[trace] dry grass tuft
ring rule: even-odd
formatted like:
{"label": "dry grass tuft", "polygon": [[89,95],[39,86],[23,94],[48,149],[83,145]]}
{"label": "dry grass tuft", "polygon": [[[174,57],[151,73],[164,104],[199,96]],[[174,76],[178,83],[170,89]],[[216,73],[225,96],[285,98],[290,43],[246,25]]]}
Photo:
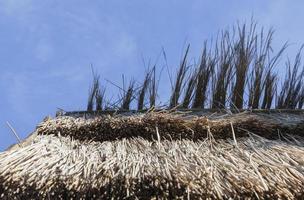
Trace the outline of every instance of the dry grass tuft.
{"label": "dry grass tuft", "polygon": [[130,105],[132,101],[134,98],[134,94],[135,90],[134,86],[135,82],[134,80],[131,80],[129,84],[128,89],[123,91],[122,102],[121,109],[124,110],[128,110],[130,109]]}
{"label": "dry grass tuft", "polygon": [[197,73],[195,71],[191,73],[188,78],[186,88],[184,94],[184,95],[181,106],[182,108],[187,109],[190,107],[190,104],[192,100],[194,91],[195,89],[197,77]]}
{"label": "dry grass tuft", "polygon": [[233,68],[234,50],[231,43],[231,37],[229,32],[227,31],[226,31],[222,33],[222,37],[218,43],[216,52],[218,52],[218,57],[217,69],[216,74],[213,75],[213,91],[212,108],[226,108],[227,95],[228,87],[231,82],[232,76],[233,78],[232,70]]}
{"label": "dry grass tuft", "polygon": [[137,110],[143,110],[144,108],[144,106],[146,94],[149,88],[149,85],[151,81],[151,72],[149,71],[147,71],[144,80],[141,87],[140,88],[138,97],[138,101]]}
{"label": "dry grass tuft", "polygon": [[100,76],[93,71],[93,70],[92,68],[93,76],[93,82],[91,87],[89,91],[89,95],[87,107],[87,111],[91,112],[92,111],[93,111],[95,103],[96,103],[95,100],[96,95],[99,90],[99,86]]}
{"label": "dry grass tuft", "polygon": [[[167,59],[165,51],[162,52],[164,56],[171,87],[171,94],[168,94],[169,100],[165,100],[158,96],[158,88],[163,68],[160,71],[159,77],[156,77],[156,64],[150,71],[146,72],[143,82],[138,92],[133,83],[133,88],[128,88],[126,92],[124,88],[116,85],[123,92],[122,97],[119,102],[111,103],[110,109],[124,109],[128,110],[133,109],[141,110],[146,109],[154,109],[158,103],[158,107],[173,109],[203,109],[207,108],[220,109],[270,109],[274,107],[281,109],[302,109],[304,100],[303,78],[304,70],[300,70],[301,66],[302,68],[300,50],[293,64],[288,60],[287,65],[287,75],[281,88],[279,84],[280,78],[275,69],[280,62],[283,55],[288,46],[286,42],[278,52],[274,52],[272,43],[274,36],[273,28],[267,31],[263,28],[259,29],[256,22],[252,20],[251,23],[238,24],[231,29],[223,30],[216,41],[216,45],[206,45],[213,42],[205,41],[200,59],[197,65],[194,59],[189,62],[189,51],[190,45],[187,46],[176,73],[175,80],[172,80],[171,74],[168,68]],[[99,77],[93,73],[93,85],[90,91],[87,110],[92,112],[94,108],[94,95],[98,91]],[[131,102],[135,97],[137,100],[137,107],[132,107]],[[148,101],[149,106],[145,106],[145,100],[147,92],[149,94]],[[162,100],[165,104],[155,101]]]}
{"label": "dry grass tuft", "polygon": [[266,76],[265,83],[264,94],[263,101],[261,107],[263,109],[270,109],[272,105],[273,100],[276,90],[276,78],[277,78],[275,74],[272,74],[271,70],[270,72],[269,70]]}
{"label": "dry grass tuft", "polygon": [[173,89],[172,94],[170,99],[169,108],[173,108],[177,106],[178,106],[179,102],[178,103],[181,93],[184,84],[184,80],[188,69],[189,69],[187,65],[187,58],[189,51],[190,45],[188,45],[186,50],[185,52],[179,68],[177,72],[176,77],[175,85]]}
{"label": "dry grass tuft", "polygon": [[297,55],[293,64],[292,65],[289,59],[286,64],[287,68],[287,74],[277,101],[277,108],[282,108],[295,109],[297,106],[301,97],[301,93],[303,82],[304,68],[300,69],[298,68],[303,67],[301,61],[301,52],[303,48],[303,46],[302,46]]}
{"label": "dry grass tuft", "polygon": [[193,108],[205,108],[205,104],[207,99],[207,91],[212,74],[213,73],[217,58],[214,55],[213,57],[210,51],[208,51],[207,42],[205,42],[199,66],[197,70],[196,81],[194,96],[192,107]]}
{"label": "dry grass tuft", "polygon": [[240,25],[238,25],[237,30],[238,37],[236,41],[234,46],[235,52],[235,64],[234,62],[235,70],[235,83],[233,87],[232,102],[233,106],[234,106],[238,109],[243,109],[245,88],[248,75],[247,73],[254,56],[255,46],[257,34],[256,31],[256,23],[252,22],[251,23],[248,28],[246,24]]}
{"label": "dry grass tuft", "polygon": [[151,71],[151,75],[150,84],[151,82],[149,89],[149,98],[150,108],[154,108],[156,106],[157,90],[156,72],[156,66],[154,66]]}
{"label": "dry grass tuft", "polygon": [[101,87],[99,86],[98,90],[97,90],[95,95],[96,103],[96,110],[98,111],[102,111],[103,109],[103,108],[105,101],[105,93],[106,89],[105,87]]}

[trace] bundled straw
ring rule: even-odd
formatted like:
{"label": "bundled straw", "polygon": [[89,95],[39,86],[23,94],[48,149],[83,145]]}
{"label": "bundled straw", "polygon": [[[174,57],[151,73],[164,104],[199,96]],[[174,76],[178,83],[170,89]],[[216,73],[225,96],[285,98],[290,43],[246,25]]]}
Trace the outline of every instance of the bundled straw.
{"label": "bundled straw", "polygon": [[49,135],[37,136],[32,144],[24,147],[9,151],[0,154],[0,193],[1,199],[8,199],[12,197],[19,199],[54,199],[82,198],[87,199],[120,199],[124,198],[141,199],[164,198],[168,199],[177,198],[199,199],[197,198],[226,199],[230,198],[237,199],[251,198],[256,199],[285,199],[304,198],[304,143],[303,139],[290,138],[294,142],[271,141],[250,133],[250,138],[222,141],[214,141],[210,136],[208,140],[195,142],[187,140],[169,141],[149,141],[141,139],[121,140],[110,142],[85,142],[77,140],[73,140],[69,137],[56,137]]}
{"label": "bundled straw", "polygon": [[[215,139],[231,137],[231,122],[235,128],[235,133],[237,137],[247,136],[247,131],[253,132],[267,138],[278,138],[278,131],[285,132],[297,135],[302,135],[304,129],[303,118],[299,115],[292,121],[292,114],[284,118],[283,115],[277,114],[267,115],[269,114],[253,114],[247,113],[235,114],[227,117],[221,116],[216,119],[205,117],[198,117],[194,115],[188,115],[184,116],[172,113],[161,113],[153,112],[151,113],[128,116],[111,116],[109,115],[97,117],[90,119],[67,117],[59,117],[55,119],[44,122],[39,125],[37,130],[38,134],[49,135],[55,135],[70,136],[76,139],[85,140],[108,141],[125,138],[141,137],[148,140],[156,139],[159,135],[161,139],[177,140],[182,139],[190,139],[195,141],[205,139],[211,130]],[[158,128],[158,133],[155,132]]]}

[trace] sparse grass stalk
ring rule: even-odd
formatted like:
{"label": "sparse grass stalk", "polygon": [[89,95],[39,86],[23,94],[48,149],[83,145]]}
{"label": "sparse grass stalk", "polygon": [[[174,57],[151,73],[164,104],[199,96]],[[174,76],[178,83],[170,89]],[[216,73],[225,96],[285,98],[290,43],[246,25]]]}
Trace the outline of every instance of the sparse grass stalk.
{"label": "sparse grass stalk", "polygon": [[93,68],[92,70],[93,78],[93,82],[91,87],[89,91],[89,96],[87,106],[87,111],[93,111],[95,103],[96,103],[95,100],[96,94],[99,88],[99,84],[100,76],[94,72]]}
{"label": "sparse grass stalk", "polygon": [[154,66],[151,71],[150,83],[149,88],[149,98],[150,108],[151,108],[155,107],[156,103],[157,90],[156,81],[156,66]]}
{"label": "sparse grass stalk", "polygon": [[276,82],[277,78],[275,74],[274,74],[270,71],[268,71],[267,75],[266,75],[264,91],[264,95],[261,107],[263,109],[269,109],[271,108],[275,93],[276,93]]}
{"label": "sparse grass stalk", "polygon": [[148,89],[149,85],[149,84],[151,80],[151,72],[147,71],[143,82],[139,92],[138,103],[137,109],[139,110],[143,110],[144,106],[144,104],[146,93],[149,88]]}
{"label": "sparse grass stalk", "polygon": [[203,108],[205,107],[205,103],[207,99],[207,91],[209,83],[210,80],[213,72],[214,72],[214,68],[216,63],[216,57],[211,55],[211,52],[207,50],[207,42],[205,42],[199,66],[197,70],[195,91],[194,92],[194,98],[192,106],[192,108]]}
{"label": "sparse grass stalk", "polygon": [[188,79],[186,88],[183,99],[182,104],[182,108],[189,108],[191,101],[193,97],[193,93],[195,88],[197,76],[196,72],[194,71],[195,72],[191,73]]}
{"label": "sparse grass stalk", "polygon": [[302,109],[304,104],[304,89],[303,84],[302,82],[302,87],[299,98],[298,109]]}
{"label": "sparse grass stalk", "polygon": [[241,25],[237,25],[238,37],[235,43],[235,65],[234,63],[235,69],[235,84],[233,90],[232,103],[236,108],[241,109],[243,108],[244,100],[244,95],[247,78],[247,73],[249,69],[251,63],[253,59],[255,47],[256,37],[256,23],[252,22],[251,23],[248,29],[247,28],[246,24]]}
{"label": "sparse grass stalk", "polygon": [[134,91],[135,81],[133,80],[132,79],[129,83],[128,90],[123,92],[122,102],[121,109],[124,110],[130,110],[130,106],[133,99],[134,99],[133,94],[134,96]]}
{"label": "sparse grass stalk", "polygon": [[303,48],[303,46],[302,46],[296,56],[294,63],[292,64],[290,60],[286,61],[287,72],[281,91],[278,97],[277,104],[277,108],[283,109],[281,108],[290,109],[295,109],[298,105],[300,98],[300,93],[302,89],[302,81],[304,73],[304,67],[300,72],[299,67],[302,66],[301,61],[301,52]]}
{"label": "sparse grass stalk", "polygon": [[[288,44],[286,44],[275,54],[273,54],[272,44],[274,32],[272,28],[266,33],[263,28],[257,32],[257,24],[253,21],[249,24],[239,24],[231,30],[223,31],[217,41],[215,46],[211,45],[207,45],[207,40],[204,44],[201,56],[198,65],[193,62],[188,61],[190,44],[187,46],[175,75],[175,80],[173,80],[167,63],[166,53],[163,51],[172,91],[169,100],[164,106],[167,108],[197,108],[204,109],[207,105],[213,108],[217,108],[226,109],[227,107],[238,110],[243,108],[258,109],[269,109],[273,107],[283,109],[302,109],[304,105],[304,90],[303,81],[304,69],[302,69],[301,56],[302,46],[293,63],[289,59],[286,63],[286,76],[281,87],[277,87],[280,80],[277,73],[274,73],[274,69],[279,62]],[[146,73],[143,82],[139,89],[135,88],[135,81],[131,81],[127,89],[113,84],[121,90],[120,99],[116,102],[106,102],[113,108],[117,109],[129,110],[133,100],[137,99],[137,109],[142,110],[147,107],[154,108],[156,104],[157,93],[159,82],[156,78],[156,66]],[[93,72],[93,83],[90,89],[89,94],[87,108],[88,111],[101,110],[105,107],[105,89],[100,87],[99,76]],[[195,66],[194,68],[190,70],[190,66]],[[159,77],[163,71],[161,69]]]}
{"label": "sparse grass stalk", "polygon": [[226,103],[227,99],[227,90],[232,78],[232,65],[234,55],[234,51],[232,47],[231,42],[230,36],[228,31],[222,33],[222,38],[221,38],[219,43],[217,43],[217,49],[218,57],[217,70],[214,75],[213,82],[214,84],[212,97],[213,95],[212,104],[212,108],[225,108]]}
{"label": "sparse grass stalk", "polygon": [[190,45],[188,45],[186,50],[185,52],[179,68],[176,75],[176,79],[175,83],[170,99],[169,107],[172,108],[173,108],[177,106],[179,102],[178,102],[180,97],[186,74],[187,70],[188,70],[187,63],[187,58],[189,51]]}
{"label": "sparse grass stalk", "polygon": [[106,89],[103,87],[99,87],[97,91],[96,92],[95,96],[96,104],[96,110],[98,111],[102,111],[103,109],[103,108],[105,101],[105,93]]}
{"label": "sparse grass stalk", "polygon": [[267,59],[269,56],[271,49],[271,45],[273,34],[274,33],[272,29],[268,31],[268,32],[265,39],[264,36],[264,30],[262,29],[260,34],[256,36],[258,37],[255,41],[254,54],[253,65],[250,78],[249,85],[249,99],[248,104],[249,102],[249,108],[255,109],[259,108],[261,95],[262,95],[263,85],[264,72],[265,72],[267,65]]}

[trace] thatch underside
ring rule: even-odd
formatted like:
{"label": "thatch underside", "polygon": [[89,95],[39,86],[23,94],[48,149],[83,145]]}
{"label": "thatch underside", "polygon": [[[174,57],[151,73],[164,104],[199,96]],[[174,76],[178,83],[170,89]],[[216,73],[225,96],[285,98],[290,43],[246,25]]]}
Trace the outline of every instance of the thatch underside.
{"label": "thatch underside", "polygon": [[171,197],[192,198],[226,198],[231,197],[236,199],[245,197],[260,198],[304,198],[304,139],[293,139],[293,141],[285,142],[277,140],[270,140],[251,134],[251,137],[234,140],[213,140],[209,137],[204,141],[197,141],[183,140],[154,142],[142,139],[126,139],[109,142],[83,142],[66,137],[57,137],[50,135],[37,136],[31,145],[5,152],[0,154],[0,188],[1,198],[5,199],[14,196],[22,199],[29,198],[64,198],[71,197],[78,198],[82,197],[89,198],[122,198],[127,196],[133,198]]}

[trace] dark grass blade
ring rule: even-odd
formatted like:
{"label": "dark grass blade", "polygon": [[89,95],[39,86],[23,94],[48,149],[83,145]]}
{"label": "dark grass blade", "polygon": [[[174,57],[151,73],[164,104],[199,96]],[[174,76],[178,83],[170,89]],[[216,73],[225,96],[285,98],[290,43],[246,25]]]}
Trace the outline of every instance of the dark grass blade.
{"label": "dark grass blade", "polygon": [[154,66],[151,71],[150,83],[149,88],[149,98],[150,108],[154,108],[156,104],[157,91],[156,74],[156,66]]}
{"label": "dark grass blade", "polygon": [[188,67],[187,66],[187,58],[189,51],[190,45],[188,45],[184,55],[177,73],[175,83],[170,99],[169,108],[173,108],[177,106],[179,102],[178,102],[180,97],[182,88],[184,83],[184,81]]}
{"label": "dark grass blade", "polygon": [[193,101],[192,108],[204,108],[206,100],[207,100],[207,91],[211,77],[214,72],[214,68],[216,63],[216,57],[211,55],[210,50],[208,53],[207,46],[207,42],[205,42],[199,66],[197,70],[195,90],[194,93],[194,97]]}
{"label": "dark grass blade", "polygon": [[303,84],[302,82],[302,87],[299,98],[298,109],[303,109],[304,101],[304,89]]}
{"label": "dark grass blade", "polygon": [[131,80],[129,84],[128,88],[126,92],[125,91],[122,98],[122,102],[121,109],[124,110],[130,110],[130,106],[133,99],[134,99],[133,95],[135,90],[135,81],[133,80]]}
{"label": "dark grass blade", "polygon": [[151,72],[149,71],[147,71],[144,80],[140,89],[139,93],[137,109],[139,110],[143,110],[144,106],[145,97],[147,92],[149,88],[148,89],[151,79]]}
{"label": "dark grass blade", "polygon": [[[263,28],[257,32],[257,24],[253,22],[249,24],[236,25],[231,33],[231,30],[223,31],[215,46],[209,46],[205,41],[199,64],[195,66],[195,61],[188,61],[190,44],[188,45],[177,70],[175,80],[172,79],[167,63],[166,54],[163,49],[163,53],[166,63],[167,71],[169,75],[172,91],[168,100],[164,100],[164,104],[160,101],[159,106],[167,108],[198,108],[203,109],[210,105],[211,108],[218,108],[225,109],[228,107],[237,110],[247,107],[251,109],[269,109],[273,107],[283,109],[301,109],[304,105],[304,89],[303,82],[304,70],[301,61],[301,48],[294,62],[286,61],[286,77],[278,88],[280,80],[274,69],[277,65],[287,47],[287,43],[275,54],[273,53],[272,42],[274,33],[271,28],[265,35]],[[156,67],[154,66],[151,71],[146,72],[143,81],[137,89],[135,86],[135,81],[130,81],[127,89],[114,85],[120,89],[120,94],[119,99],[115,102],[105,101],[105,88],[100,87],[99,75],[93,73],[93,82],[90,88],[87,107],[87,111],[100,110],[111,108],[129,110],[134,99],[138,100],[136,105],[138,110],[143,110],[148,107],[153,108],[156,106],[156,99],[159,98],[157,91],[160,79],[157,80],[156,73]],[[144,104],[151,104],[148,106]]]}
{"label": "dark grass blade", "polygon": [[89,94],[87,106],[87,111],[91,112],[92,111],[93,111],[95,103],[96,92],[97,92],[99,88],[99,84],[100,76],[94,72],[94,71],[92,68],[93,80],[92,85],[89,91]]}
{"label": "dark grass blade", "polygon": [[264,92],[264,95],[261,107],[263,109],[269,109],[271,108],[275,93],[276,93],[276,82],[277,78],[275,74],[274,74],[270,71],[269,70],[266,76]]}
{"label": "dark grass blade", "polygon": [[[303,48],[303,46],[302,46],[296,56],[295,60],[293,64],[292,64],[289,59],[286,63],[287,71],[284,82],[282,86],[281,91],[279,94],[276,107],[280,109],[295,109],[297,106],[301,97],[300,98],[300,93],[302,86],[302,82],[304,73],[304,69],[302,66],[301,61],[301,52]],[[302,67],[302,68],[300,71],[300,67]]]}
{"label": "dark grass blade", "polygon": [[186,109],[189,108],[191,101],[193,97],[193,93],[195,88],[197,77],[196,77],[197,75],[195,71],[189,76],[189,77],[187,81],[187,84],[184,96],[182,102],[182,108]]}
{"label": "dark grass blade", "polygon": [[249,86],[249,108],[255,109],[259,108],[263,87],[263,80],[264,74],[266,70],[267,64],[267,59],[269,56],[272,49],[271,48],[273,33],[274,33],[272,29],[268,31],[268,32],[265,39],[264,36],[264,30],[262,29],[260,34],[257,36],[257,40],[255,41],[253,65],[250,75]]}
{"label": "dark grass blade", "polygon": [[223,31],[220,41],[217,45],[218,60],[216,74],[213,75],[213,82],[212,105],[211,107],[215,109],[216,108],[225,108],[226,103],[227,99],[227,90],[233,76],[232,71],[233,66],[234,50],[231,44],[231,40],[230,35],[228,31],[224,32]]}
{"label": "dark grass blade", "polygon": [[98,111],[102,111],[103,109],[103,108],[105,101],[105,91],[106,91],[105,87],[99,87],[97,91],[96,92],[95,96],[96,104],[96,110]]}
{"label": "dark grass blade", "polygon": [[254,52],[254,45],[256,41],[256,23],[252,22],[251,23],[248,30],[247,28],[247,24],[243,24],[241,27],[239,24],[237,28],[238,32],[238,37],[235,43],[235,84],[233,90],[232,103],[236,108],[241,109],[243,109],[245,88],[247,79],[247,73],[248,71],[253,58]]}

